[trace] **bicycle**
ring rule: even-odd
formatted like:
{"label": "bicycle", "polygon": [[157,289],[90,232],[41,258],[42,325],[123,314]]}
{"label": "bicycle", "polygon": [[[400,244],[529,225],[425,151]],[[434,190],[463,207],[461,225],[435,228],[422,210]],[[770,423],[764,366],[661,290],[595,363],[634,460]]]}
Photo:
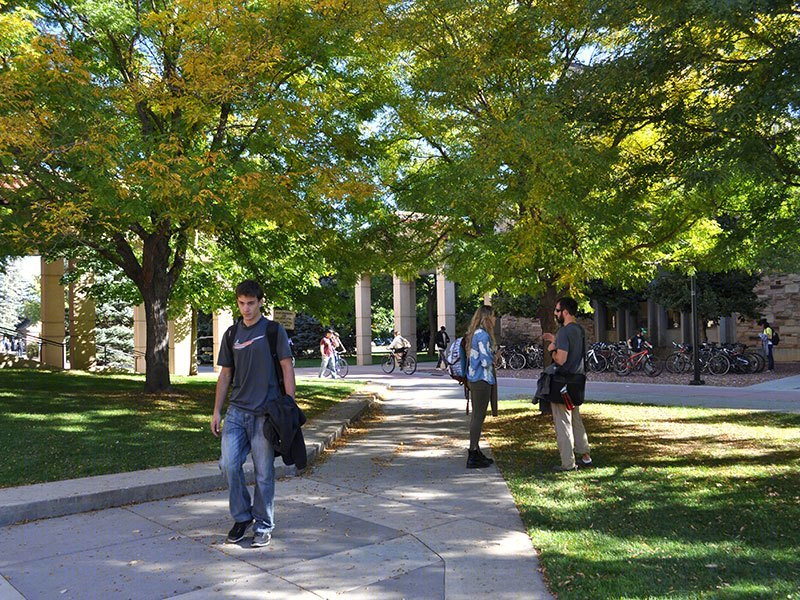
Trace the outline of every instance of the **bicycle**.
{"label": "bicycle", "polygon": [[691,346],[687,344],[679,344],[673,341],[672,344],[675,349],[666,359],[666,370],[671,373],[676,373],[676,374],[689,372],[692,368]]}
{"label": "bicycle", "polygon": [[648,376],[653,377],[660,375],[663,370],[664,366],[663,362],[658,360],[651,354],[652,346],[647,342],[645,347],[642,351],[634,353],[628,356],[619,356],[615,359],[613,364],[614,370],[617,375],[629,375],[632,371],[640,369],[644,371]]}
{"label": "bicycle", "polygon": [[600,351],[601,347],[597,344],[593,344],[587,353],[585,359],[585,364],[588,371],[593,372],[604,372],[608,367],[608,360]]}
{"label": "bicycle", "polygon": [[[334,362],[336,371],[336,375],[338,378],[342,378],[346,377],[349,371],[349,366],[346,360],[341,352],[334,351]],[[326,368],[323,373],[324,378],[328,376],[332,373],[329,368]],[[294,357],[292,357],[292,358],[294,362]]]}
{"label": "bicycle", "polygon": [[335,352],[335,362],[336,372],[338,377],[342,378],[346,377],[349,371],[349,366],[346,360],[341,353]]}
{"label": "bicycle", "polygon": [[411,375],[416,371],[417,365],[417,361],[413,356],[407,355],[402,359],[398,357],[393,353],[391,353],[381,362],[381,367],[384,373],[389,374],[393,372],[397,366],[404,374]]}

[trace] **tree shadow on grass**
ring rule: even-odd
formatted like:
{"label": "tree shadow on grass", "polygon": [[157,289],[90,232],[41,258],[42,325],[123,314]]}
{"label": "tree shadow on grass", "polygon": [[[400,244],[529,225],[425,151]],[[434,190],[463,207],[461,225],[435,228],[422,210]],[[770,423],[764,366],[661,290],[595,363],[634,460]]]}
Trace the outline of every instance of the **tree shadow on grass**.
{"label": "tree shadow on grass", "polygon": [[739,425],[759,427],[774,427],[794,429],[800,428],[800,414],[771,412],[767,411],[754,411],[750,412],[737,412],[735,417],[724,414],[712,414],[692,417],[676,418],[673,423],[700,424],[716,425],[729,423],[732,421]]}
{"label": "tree shadow on grass", "polygon": [[[800,448],[771,440],[725,437],[724,423],[740,423],[737,415],[709,424],[708,433],[684,432],[680,425],[705,425],[705,420],[671,423],[677,427],[672,438],[664,434],[664,422],[657,429],[637,424],[630,415],[619,420],[594,414],[583,415],[593,448],[595,468],[558,476],[548,470],[558,458],[552,422],[521,409],[503,412],[503,421],[487,426],[493,433],[493,451],[516,495],[524,523],[533,530],[546,531],[548,540],[534,538],[555,589],[565,598],[611,597],[650,598],[686,593],[687,597],[722,598],[773,598],[795,589],[800,578],[800,544],[795,525],[800,519],[800,495],[793,463],[800,464]],[[595,551],[577,551],[568,556],[558,549],[583,545],[598,544]],[[593,576],[612,582],[597,588]],[[763,417],[752,419],[755,425],[763,424]],[[623,557],[608,561],[609,553]]]}

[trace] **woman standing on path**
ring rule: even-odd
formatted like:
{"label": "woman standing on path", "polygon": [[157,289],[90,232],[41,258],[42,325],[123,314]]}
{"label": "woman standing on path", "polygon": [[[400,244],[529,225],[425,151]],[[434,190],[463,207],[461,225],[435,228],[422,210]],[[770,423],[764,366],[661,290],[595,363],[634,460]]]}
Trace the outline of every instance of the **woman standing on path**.
{"label": "woman standing on path", "polygon": [[493,415],[497,416],[497,382],[494,365],[494,350],[495,346],[494,331],[496,317],[491,306],[483,305],[475,311],[466,335],[465,346],[468,350],[467,363],[467,379],[470,391],[473,409],[470,427],[470,442],[466,468],[484,468],[492,464],[493,460],[484,456],[479,447],[479,441],[489,402],[491,401]]}

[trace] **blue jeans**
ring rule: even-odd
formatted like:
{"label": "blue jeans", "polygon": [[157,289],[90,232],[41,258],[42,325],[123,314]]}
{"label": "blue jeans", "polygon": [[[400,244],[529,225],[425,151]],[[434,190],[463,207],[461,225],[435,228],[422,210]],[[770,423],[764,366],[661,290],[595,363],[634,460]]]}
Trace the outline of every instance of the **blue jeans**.
{"label": "blue jeans", "polygon": [[[274,527],[274,494],[275,486],[274,449],[264,435],[263,428],[265,417],[249,413],[233,406],[229,406],[224,421],[222,433],[220,467],[227,480],[229,489],[229,504],[231,516],[237,523],[255,519],[255,531],[272,531]],[[248,453],[252,454],[255,477],[255,487],[252,505],[243,469]]]}
{"label": "blue jeans", "polygon": [[321,364],[319,373],[317,377],[322,377],[327,368],[330,372],[332,377],[335,378],[337,377],[336,371],[335,356],[331,355],[333,356],[327,357],[323,356],[321,360]]}

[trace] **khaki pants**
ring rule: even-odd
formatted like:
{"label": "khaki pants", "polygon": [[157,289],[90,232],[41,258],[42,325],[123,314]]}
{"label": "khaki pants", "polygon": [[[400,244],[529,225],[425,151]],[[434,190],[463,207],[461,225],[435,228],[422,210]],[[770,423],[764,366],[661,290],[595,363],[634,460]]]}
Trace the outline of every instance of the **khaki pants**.
{"label": "khaki pants", "polygon": [[562,467],[566,469],[571,469],[575,467],[575,454],[589,453],[590,449],[587,435],[580,414],[580,409],[577,405],[573,410],[567,410],[564,404],[551,403],[553,420],[556,434],[558,448],[560,455]]}

